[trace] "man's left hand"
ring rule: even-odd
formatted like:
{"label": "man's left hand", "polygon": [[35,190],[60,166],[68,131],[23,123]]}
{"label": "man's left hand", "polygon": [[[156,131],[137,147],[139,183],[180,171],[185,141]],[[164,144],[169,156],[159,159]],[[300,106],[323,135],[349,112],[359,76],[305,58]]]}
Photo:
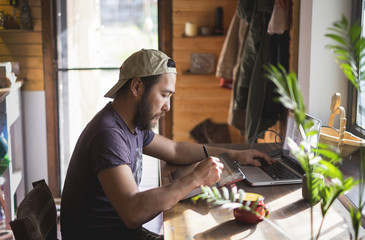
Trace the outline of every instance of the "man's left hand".
{"label": "man's left hand", "polygon": [[276,160],[271,158],[271,157],[264,153],[257,150],[251,149],[253,150],[247,150],[239,151],[235,152],[233,158],[237,161],[243,165],[250,165],[257,166],[261,166],[259,159],[261,159],[265,161],[269,164],[275,163],[277,161]]}

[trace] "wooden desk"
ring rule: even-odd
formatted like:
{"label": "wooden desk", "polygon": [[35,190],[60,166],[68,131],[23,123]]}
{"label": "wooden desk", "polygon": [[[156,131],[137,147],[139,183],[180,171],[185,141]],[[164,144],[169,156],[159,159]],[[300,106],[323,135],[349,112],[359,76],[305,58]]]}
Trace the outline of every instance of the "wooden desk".
{"label": "wooden desk", "polygon": [[[180,202],[172,208],[163,213],[163,223],[165,239],[265,239],[310,239],[310,206],[303,200],[301,192],[301,184],[260,187],[250,187],[243,181],[236,184],[239,188],[243,188],[247,192],[253,192],[261,194],[265,197],[265,202],[270,210],[270,214],[268,219],[286,233],[283,234],[268,223],[264,221],[256,225],[247,225],[238,223],[234,220],[233,213],[218,207],[214,207],[210,206],[203,201],[194,204],[189,200],[185,200]],[[352,231],[350,217],[346,208],[342,205],[340,201],[336,200],[327,214],[324,221],[319,239],[350,239],[349,232]],[[176,166],[168,165],[161,161],[161,181],[162,185],[166,184],[170,181],[168,175],[169,172],[177,168]],[[322,217],[319,203],[314,207],[314,233],[317,234]],[[272,144],[261,144],[255,147],[263,151],[267,151],[274,148]],[[235,149],[244,149],[249,146],[242,144],[236,144],[234,145],[222,145],[225,147]],[[360,237],[365,235],[364,229],[361,229]]]}

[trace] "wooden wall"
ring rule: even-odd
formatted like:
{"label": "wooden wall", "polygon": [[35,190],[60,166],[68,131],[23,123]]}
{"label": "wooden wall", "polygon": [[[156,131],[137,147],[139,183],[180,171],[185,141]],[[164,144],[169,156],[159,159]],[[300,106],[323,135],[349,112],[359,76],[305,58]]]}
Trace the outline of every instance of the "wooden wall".
{"label": "wooden wall", "polygon": [[[193,37],[183,37],[185,22],[193,22],[200,26],[214,26],[215,14],[215,9],[219,6],[223,7],[223,15],[224,33],[226,34],[232,17],[236,10],[237,0],[173,0],[172,10],[173,36],[173,52],[172,57],[177,62],[178,76],[176,87],[176,93],[173,100],[173,108],[172,125],[173,139],[179,141],[195,141],[190,136],[189,132],[198,124],[207,118],[217,123],[227,123],[228,111],[231,95],[231,91],[220,87],[218,78],[213,75],[195,75],[183,73],[189,70],[191,52],[201,52],[214,53],[217,61],[224,41],[225,36]],[[300,4],[300,0],[290,0],[290,43],[289,47],[290,51],[289,64],[290,71],[297,72],[298,58],[299,13]],[[244,142],[244,138],[237,129],[229,126],[232,143]],[[275,136],[269,132],[258,142],[271,142],[275,141]],[[278,121],[271,129],[282,133],[284,125],[282,121]]]}
{"label": "wooden wall", "polygon": [[[20,63],[20,76],[17,78],[26,78],[22,90],[33,91],[40,91],[44,90],[43,60],[42,45],[42,41],[41,0],[28,0],[29,8],[30,6],[32,25],[32,31],[27,31],[11,29],[0,30],[0,62],[4,62],[11,61]],[[3,10],[7,14],[13,17],[13,6],[9,6],[9,0],[0,0],[0,11]],[[19,25],[19,20],[21,1],[20,0],[19,5],[16,10],[16,21]]]}
{"label": "wooden wall", "polygon": [[[220,87],[220,80],[214,74],[210,75],[195,75],[186,73],[190,67],[190,55],[192,52],[205,53],[214,53],[215,57],[215,63],[217,63],[224,40],[226,36],[206,36],[184,37],[185,22],[190,22],[194,23],[198,26],[209,26],[213,28],[215,23],[215,11],[218,6],[223,7],[223,18],[224,34],[226,34],[233,16],[236,10],[237,0],[173,0],[172,4],[173,12],[172,18],[173,28],[173,45],[172,57],[176,63],[178,72],[176,87],[176,92],[173,99],[173,139],[179,141],[195,141],[190,136],[189,132],[198,124],[208,118],[215,123],[227,123],[228,112],[231,95],[231,90]],[[230,129],[232,142],[238,142],[244,139],[236,129]]]}
{"label": "wooden wall", "polygon": [[[0,30],[0,62],[19,62],[20,66],[20,74],[17,78],[25,81],[21,91],[46,91],[47,145],[48,169],[48,183],[54,196],[59,196],[58,170],[58,146],[57,123],[57,116],[56,97],[53,74],[52,73],[53,67],[51,51],[52,54],[54,47],[50,45],[52,39],[48,38],[48,42],[44,43],[44,35],[51,36],[51,27],[43,27],[51,25],[50,10],[50,4],[52,0],[28,0],[28,4],[30,9],[32,27],[30,31],[15,29],[10,29]],[[0,0],[0,11],[4,11],[7,14],[13,16],[14,7],[9,5],[9,0]],[[16,22],[19,26],[20,7],[22,6],[22,0],[19,0],[19,4],[16,10]],[[43,16],[47,16],[46,21],[42,21]],[[45,78],[49,79],[47,86],[45,83]],[[46,10],[45,14],[42,14],[44,8]],[[47,61],[44,61],[47,55]]]}

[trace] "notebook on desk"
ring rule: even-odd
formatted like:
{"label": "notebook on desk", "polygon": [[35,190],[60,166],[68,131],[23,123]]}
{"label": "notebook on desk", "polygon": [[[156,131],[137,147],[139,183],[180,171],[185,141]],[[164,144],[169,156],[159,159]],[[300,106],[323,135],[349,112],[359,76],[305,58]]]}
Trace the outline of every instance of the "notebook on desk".
{"label": "notebook on desk", "polygon": [[[243,180],[245,177],[243,173],[240,168],[240,166],[238,162],[232,160],[227,153],[223,153],[218,156],[221,162],[224,166],[221,176],[219,180],[216,184],[217,187],[220,187],[229,185],[239,181]],[[186,166],[178,169],[174,171],[169,174],[171,182],[186,175],[191,172],[192,172],[196,165],[197,164],[191,164],[193,165]],[[202,193],[201,188],[199,187],[190,192],[188,195],[182,199],[186,199]]]}
{"label": "notebook on desk", "polygon": [[[297,127],[293,112],[289,111],[286,124],[285,135],[283,142],[282,150],[279,155],[272,158],[276,159],[277,163],[270,165],[263,162],[261,167],[248,166],[246,165],[239,167],[245,175],[245,181],[249,183],[252,186],[264,186],[269,185],[290,184],[294,184],[301,183],[302,179],[303,171],[298,160],[290,153],[290,149],[288,143],[288,139],[290,138],[299,145],[302,140],[301,136]],[[320,120],[309,115],[307,115],[306,118],[308,120],[312,120],[314,124],[311,130],[315,130],[319,133],[310,137],[311,146],[316,147],[319,140],[319,135],[321,124]]]}

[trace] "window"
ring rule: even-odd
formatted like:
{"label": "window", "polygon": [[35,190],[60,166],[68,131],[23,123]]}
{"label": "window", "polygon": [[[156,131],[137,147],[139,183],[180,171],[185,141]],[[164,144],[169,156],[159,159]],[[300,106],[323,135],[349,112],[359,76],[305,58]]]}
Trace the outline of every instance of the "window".
{"label": "window", "polygon": [[[364,110],[365,104],[364,99],[365,101],[365,87],[363,82],[360,87],[361,91],[357,91],[349,82],[348,98],[347,117],[347,128],[346,130],[360,137],[364,138],[365,128],[365,114]],[[348,160],[344,161],[341,167],[343,171],[344,177],[353,177],[355,181],[360,179],[360,173],[359,169],[361,165],[360,162],[362,161],[361,156],[356,156],[349,161]],[[365,36],[365,14],[364,10],[365,0],[352,0],[352,23],[361,23],[363,36]],[[359,199],[360,192],[359,185],[357,185],[343,196],[346,198],[339,197],[346,207],[350,206],[355,207],[359,207],[360,204]],[[363,217],[365,216],[365,210],[362,211]],[[365,195],[361,198],[364,199]]]}
{"label": "window", "polygon": [[[348,101],[348,108],[347,115],[348,123],[347,130],[358,136],[365,137],[365,83],[363,80],[360,84],[360,91],[358,91],[350,84],[349,88]],[[365,0],[353,0],[352,22],[356,22],[361,23],[363,37],[365,37],[365,12],[364,10]]]}
{"label": "window", "polygon": [[119,67],[130,54],[142,48],[158,48],[157,9],[157,0],[82,0],[78,1],[68,0],[57,0],[57,44],[58,100],[60,163],[60,183],[63,184],[70,158],[77,140],[81,132],[94,115],[110,100],[102,97],[116,82],[119,75]]}

